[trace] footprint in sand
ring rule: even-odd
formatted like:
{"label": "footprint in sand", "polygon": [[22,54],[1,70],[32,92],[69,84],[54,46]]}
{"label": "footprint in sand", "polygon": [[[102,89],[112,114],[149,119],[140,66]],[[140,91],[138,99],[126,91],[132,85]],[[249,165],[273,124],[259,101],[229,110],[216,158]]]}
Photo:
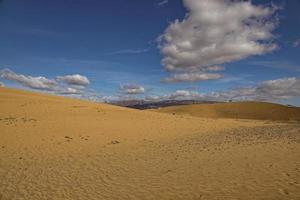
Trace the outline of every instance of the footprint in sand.
{"label": "footprint in sand", "polygon": [[284,195],[289,195],[289,194],[288,190],[284,189],[279,189],[279,192]]}
{"label": "footprint in sand", "polygon": [[81,136],[80,134],[80,138],[83,140],[84,140],[88,141],[90,136]]}
{"label": "footprint in sand", "polygon": [[70,142],[73,138],[68,136],[65,136],[66,140],[67,138],[66,142]]}

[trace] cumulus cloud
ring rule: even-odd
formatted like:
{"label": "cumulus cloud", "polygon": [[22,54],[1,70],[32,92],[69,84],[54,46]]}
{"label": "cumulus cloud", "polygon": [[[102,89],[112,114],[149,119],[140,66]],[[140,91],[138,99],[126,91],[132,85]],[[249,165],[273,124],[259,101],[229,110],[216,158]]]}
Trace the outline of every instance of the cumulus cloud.
{"label": "cumulus cloud", "polygon": [[222,66],[218,66],[217,65],[213,66],[203,67],[202,71],[208,72],[206,71],[213,72],[223,71],[226,69]]}
{"label": "cumulus cloud", "polygon": [[194,69],[187,72],[176,72],[172,74],[170,75],[172,76],[163,79],[162,82],[165,83],[170,83],[189,82],[203,81],[210,80],[214,80],[222,78],[224,76],[221,74],[216,72],[224,71],[226,69],[222,66],[207,66],[209,67],[204,67],[200,69]]}
{"label": "cumulus cloud", "polygon": [[223,75],[215,73],[211,73],[195,72],[189,72],[187,73],[176,73],[174,74],[170,77],[168,77],[162,80],[162,82],[166,83],[170,83],[187,82],[194,82],[199,81],[212,80],[219,79],[223,77]]}
{"label": "cumulus cloud", "polygon": [[258,85],[256,89],[256,93],[260,96],[267,98],[269,97],[272,98],[281,99],[285,99],[297,96],[300,96],[300,78],[293,77],[291,78],[285,78],[274,80],[266,81]]}
{"label": "cumulus cloud", "polygon": [[219,92],[214,92],[210,94],[206,95],[206,97],[214,100],[218,100],[225,101],[230,99],[233,100],[258,100],[267,101],[284,99],[288,99],[294,97],[300,97],[300,78],[293,77],[291,78],[285,78],[273,80],[265,81],[256,85],[258,86],[248,87],[238,88],[227,91]]}
{"label": "cumulus cloud", "polygon": [[254,100],[269,100],[288,99],[292,97],[295,97],[300,96],[300,78],[294,77],[290,78],[285,78],[273,80],[265,81],[261,83],[260,82],[257,86],[251,87],[238,88],[233,90],[222,92],[215,93],[210,96],[214,98],[224,99],[222,100],[230,99],[241,100],[245,99]]}
{"label": "cumulus cloud", "polygon": [[67,95],[71,95],[82,94],[83,92],[84,91],[75,88],[69,87],[65,88],[62,88],[56,91],[57,94]]}
{"label": "cumulus cloud", "polygon": [[89,79],[85,76],[79,75],[80,74],[75,74],[73,75],[59,76],[55,78],[59,81],[62,81],[66,83],[71,85],[86,86],[90,84],[90,83]]}
{"label": "cumulus cloud", "polygon": [[163,6],[169,3],[169,1],[167,0],[163,0],[158,3],[156,4],[159,6]]}
{"label": "cumulus cloud", "polygon": [[157,102],[167,100],[201,100],[205,98],[204,95],[206,94],[202,94],[196,91],[190,90],[175,90],[177,91],[168,94],[160,95],[149,95],[145,97],[145,100],[148,101],[155,101]]}
{"label": "cumulus cloud", "polygon": [[133,95],[138,94],[142,94],[146,92],[146,89],[143,87],[139,85],[135,84],[124,84],[126,85],[121,85],[119,89],[120,92],[124,94]]}
{"label": "cumulus cloud", "polygon": [[[19,83],[20,84],[24,86],[32,89],[41,90],[57,94],[66,95],[76,95],[83,94],[86,86],[90,83],[88,79],[86,77],[79,75],[72,75],[62,76],[58,78],[55,80],[51,79],[41,76],[34,77],[21,74],[18,74],[13,71],[9,69],[5,68],[5,69],[0,70],[0,77],[4,79]],[[68,85],[62,84],[58,81],[61,81],[65,83]]]}
{"label": "cumulus cloud", "polygon": [[1,70],[0,73],[1,78],[3,78],[12,81],[17,82],[23,85],[24,86],[34,89],[45,90],[52,90],[57,86],[57,82],[54,80],[52,80],[42,76],[35,77],[22,75],[23,74],[17,74],[11,70],[6,68],[6,69]]}
{"label": "cumulus cloud", "polygon": [[168,98],[173,99],[195,99],[200,98],[201,94],[199,94],[199,93],[195,91],[185,90],[178,90],[176,91],[168,96],[170,97]]}
{"label": "cumulus cloud", "polygon": [[167,70],[173,72],[183,72],[199,70],[201,72],[206,68],[216,65],[240,60],[251,56],[264,54],[272,51],[276,49],[277,45],[272,42],[273,36],[272,32],[276,27],[278,23],[274,15],[277,9],[275,6],[261,6],[253,5],[251,1],[197,0],[184,0],[184,4],[188,11],[188,13],[182,21],[176,20],[168,26],[163,35],[159,37],[161,51],[164,57],[162,63]]}
{"label": "cumulus cloud", "polygon": [[[162,100],[182,100],[182,99],[186,100],[190,99],[192,100],[215,101],[223,101],[234,100],[238,101],[249,100],[272,101],[276,100],[287,99],[294,97],[300,97],[300,77],[292,77],[290,78],[285,78],[273,80],[265,81],[260,83],[255,86],[236,88],[229,90],[223,91],[219,91],[208,93],[199,93],[198,91],[188,90],[178,90],[170,94],[166,94],[161,96],[155,96],[155,101]],[[150,96],[148,100],[151,100]]]}

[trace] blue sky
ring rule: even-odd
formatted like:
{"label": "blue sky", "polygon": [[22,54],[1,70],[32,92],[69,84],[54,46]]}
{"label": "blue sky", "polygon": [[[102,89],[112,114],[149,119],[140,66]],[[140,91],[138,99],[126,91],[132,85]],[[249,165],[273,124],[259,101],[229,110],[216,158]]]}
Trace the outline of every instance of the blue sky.
{"label": "blue sky", "polygon": [[[276,44],[278,48],[258,55],[251,55],[244,58],[217,63],[225,68],[222,72],[222,78],[194,81],[181,81],[173,83],[164,83],[163,79],[179,72],[167,70],[165,65],[161,63],[162,59],[168,56],[161,51],[157,38],[164,34],[167,27],[177,19],[181,22],[189,11],[188,3],[181,0],[171,0],[167,1],[153,0],[142,1],[138,0],[63,0],[2,0],[0,4],[0,69],[8,69],[16,75],[21,75],[33,77],[45,77],[52,80],[56,80],[58,76],[63,76],[79,74],[88,78],[90,83],[85,90],[90,90],[101,96],[131,96],[135,98],[142,98],[148,96],[161,96],[179,91],[187,91],[208,94],[215,91],[224,92],[246,87],[257,87],[266,81],[290,78],[295,78],[292,92],[288,97],[278,98],[267,100],[300,105],[299,88],[294,85],[299,83],[300,71],[300,46],[297,42],[300,38],[300,0],[273,1],[279,8],[269,16],[270,20],[277,18],[278,24],[271,32],[273,37],[263,41]],[[38,89],[30,87],[22,82],[2,75],[0,81],[7,86],[30,89]],[[270,7],[270,0],[252,0],[252,6]],[[123,88],[132,89],[145,88],[139,92],[123,92]],[[197,10],[193,10],[194,14],[197,14]],[[275,85],[283,90],[281,86]],[[189,74],[194,72],[188,71]]]}

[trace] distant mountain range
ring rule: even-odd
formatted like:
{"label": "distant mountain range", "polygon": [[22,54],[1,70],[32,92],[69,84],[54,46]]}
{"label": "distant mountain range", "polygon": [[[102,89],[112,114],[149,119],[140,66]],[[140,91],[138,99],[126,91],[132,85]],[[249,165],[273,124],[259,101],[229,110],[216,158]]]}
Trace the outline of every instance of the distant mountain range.
{"label": "distant mountain range", "polygon": [[132,108],[144,110],[145,109],[155,109],[163,107],[173,106],[180,105],[202,104],[209,104],[218,103],[220,102],[210,101],[191,100],[172,100],[154,101],[136,100],[123,100],[125,101],[120,101],[110,102],[110,104],[117,105],[119,106]]}

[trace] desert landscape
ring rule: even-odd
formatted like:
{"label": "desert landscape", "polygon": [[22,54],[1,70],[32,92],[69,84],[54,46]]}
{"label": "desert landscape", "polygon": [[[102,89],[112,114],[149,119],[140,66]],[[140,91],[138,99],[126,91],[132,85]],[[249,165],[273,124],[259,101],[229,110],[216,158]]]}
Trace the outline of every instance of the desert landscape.
{"label": "desert landscape", "polygon": [[[212,105],[224,110],[233,107],[235,111],[233,118],[225,113],[219,115],[206,105],[192,105],[194,113],[198,110],[198,114],[185,115],[190,107],[183,106],[143,111],[103,104],[0,87],[0,200],[21,199],[121,199],[250,199],[300,199],[300,137],[299,108],[290,108],[273,104],[255,103],[236,111],[241,104]],[[262,116],[260,110],[265,107],[274,111]],[[280,115],[284,111],[285,115]]]}
{"label": "desert landscape", "polygon": [[0,0],[0,200],[300,200],[300,0],[111,0]]}

